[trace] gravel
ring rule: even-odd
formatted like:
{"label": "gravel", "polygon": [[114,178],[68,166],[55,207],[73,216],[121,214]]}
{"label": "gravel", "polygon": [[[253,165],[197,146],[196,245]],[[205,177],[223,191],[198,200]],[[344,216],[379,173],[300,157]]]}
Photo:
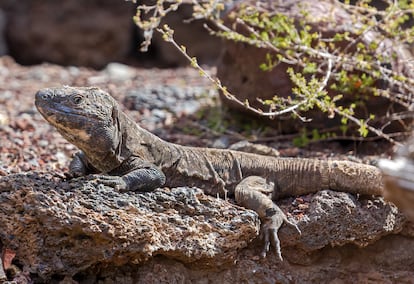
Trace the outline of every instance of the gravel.
{"label": "gravel", "polygon": [[[67,166],[72,155],[77,149],[63,138],[40,116],[34,105],[34,94],[41,88],[65,85],[80,86],[86,86],[95,85],[109,92],[120,102],[121,108],[144,127],[151,131],[159,129],[165,129],[166,125],[173,124],[180,115],[196,112],[196,108],[207,102],[204,95],[213,96],[212,88],[207,80],[201,78],[197,71],[189,68],[167,69],[142,69],[131,67],[116,63],[111,63],[102,71],[73,66],[65,67],[49,64],[36,65],[28,67],[16,64],[11,57],[0,57],[0,176],[33,170],[54,172],[61,174],[67,170]],[[153,95],[158,99],[152,102]],[[146,101],[140,106],[141,99]]]}

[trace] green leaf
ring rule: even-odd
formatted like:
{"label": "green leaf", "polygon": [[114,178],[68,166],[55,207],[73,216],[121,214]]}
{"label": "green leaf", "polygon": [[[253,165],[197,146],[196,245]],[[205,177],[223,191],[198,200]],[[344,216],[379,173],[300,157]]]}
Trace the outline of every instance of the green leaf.
{"label": "green leaf", "polygon": [[317,67],[316,63],[312,62],[311,62],[307,64],[306,65],[303,70],[304,73],[307,74],[312,74],[316,73],[317,69]]}
{"label": "green leaf", "polygon": [[364,137],[368,137],[367,136],[369,132],[368,127],[367,129],[367,125],[365,121],[361,119],[360,122],[360,127],[358,131],[359,131],[360,136]]}

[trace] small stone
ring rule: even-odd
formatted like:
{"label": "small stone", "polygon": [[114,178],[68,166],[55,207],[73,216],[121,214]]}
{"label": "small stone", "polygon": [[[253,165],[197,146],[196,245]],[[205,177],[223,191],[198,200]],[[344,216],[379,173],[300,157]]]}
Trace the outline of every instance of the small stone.
{"label": "small stone", "polygon": [[230,142],[229,141],[229,137],[225,136],[222,136],[220,137],[214,141],[211,147],[213,148],[224,149],[228,148]]}
{"label": "small stone", "polygon": [[25,113],[23,113],[20,117],[15,120],[15,124],[18,129],[25,131],[33,131],[35,128],[33,124],[32,118],[29,114]]}
{"label": "small stone", "polygon": [[152,111],[152,115],[158,118],[159,119],[164,119],[166,116],[166,114],[164,110],[158,109],[153,109]]}
{"label": "small stone", "polygon": [[0,126],[6,125],[9,124],[9,118],[5,113],[1,113],[0,111]]}
{"label": "small stone", "polygon": [[40,146],[40,147],[45,148],[49,145],[49,142],[46,140],[42,140],[44,139],[40,140],[36,143]]}
{"label": "small stone", "polygon": [[133,68],[121,63],[109,63],[106,67],[104,71],[110,78],[111,80],[118,81],[130,80],[134,77],[136,72]]}
{"label": "small stone", "polygon": [[69,159],[65,153],[61,152],[57,152],[55,156],[57,160],[59,165],[63,166],[66,165],[69,161]]}

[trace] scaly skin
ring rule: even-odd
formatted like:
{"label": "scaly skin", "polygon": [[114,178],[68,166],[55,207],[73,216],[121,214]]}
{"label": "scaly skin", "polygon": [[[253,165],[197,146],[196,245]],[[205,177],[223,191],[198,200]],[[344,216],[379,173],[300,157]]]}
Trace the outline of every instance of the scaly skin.
{"label": "scaly skin", "polygon": [[184,186],[195,186],[201,188],[209,195],[234,196],[238,204],[257,212],[262,221],[262,230],[265,240],[265,246],[262,255],[266,255],[271,242],[275,248],[279,258],[282,260],[277,232],[284,221],[294,227],[300,232],[296,225],[290,222],[273,201],[281,197],[311,193],[324,189],[328,189],[366,195],[380,195],[382,191],[381,174],[377,167],[346,161],[338,161],[292,158],[279,158],[235,151],[218,149],[189,147],[169,143],[143,129],[123,113],[114,99],[107,93],[97,88],[62,87],[62,88],[43,89],[37,92],[35,102],[40,113],[51,124],[70,142],[82,150],[76,154],[70,165],[70,176],[75,177],[92,174],[103,183],[121,191],[150,191],[164,185],[169,187]]}

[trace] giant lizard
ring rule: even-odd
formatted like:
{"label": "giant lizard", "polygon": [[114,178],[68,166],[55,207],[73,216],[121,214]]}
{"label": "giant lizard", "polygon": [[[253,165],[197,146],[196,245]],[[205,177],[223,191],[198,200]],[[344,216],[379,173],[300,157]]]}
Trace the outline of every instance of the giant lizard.
{"label": "giant lizard", "polygon": [[37,108],[44,118],[60,132],[62,136],[82,150],[75,154],[69,166],[69,175],[74,178],[91,174],[103,184],[111,186],[120,191],[151,191],[162,186],[172,187],[183,186],[192,186],[200,188],[207,194],[233,197],[238,205],[256,211],[262,222],[262,233],[265,239],[262,256],[266,256],[271,244],[274,247],[278,257],[282,259],[277,232],[284,222],[293,226],[300,232],[295,223],[288,220],[285,214],[273,201],[286,196],[296,196],[316,192],[323,189],[328,189],[364,195],[380,195],[382,191],[381,173],[376,167],[355,162],[297,158],[282,158],[222,149],[205,148],[182,146],[164,141],[138,125],[122,111],[114,98],[99,88],[93,87],[73,87],[66,86],[57,88],[48,88],[40,90],[36,93],[35,102]]}

